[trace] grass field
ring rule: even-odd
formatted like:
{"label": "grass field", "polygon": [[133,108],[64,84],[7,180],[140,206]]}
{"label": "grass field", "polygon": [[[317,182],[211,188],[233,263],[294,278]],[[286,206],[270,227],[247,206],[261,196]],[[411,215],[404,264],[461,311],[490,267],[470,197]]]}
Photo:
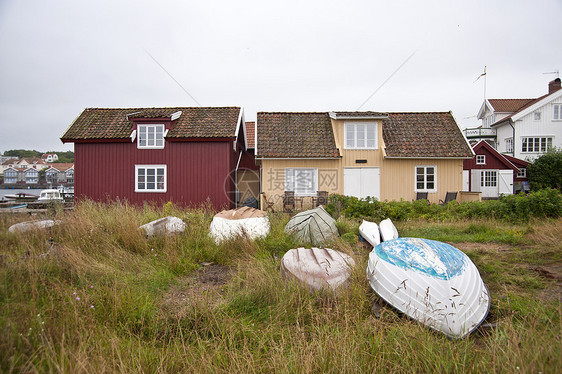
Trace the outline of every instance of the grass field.
{"label": "grass field", "polygon": [[[282,232],[289,215],[271,215],[272,232],[266,239],[251,242],[242,238],[217,246],[207,235],[213,212],[207,209],[184,211],[173,206],[136,208],[122,204],[102,205],[85,202],[69,213],[56,212],[62,224],[49,230],[11,234],[7,227],[30,217],[0,214],[0,372],[130,372],[323,372],[346,373],[369,372],[490,372],[555,373],[562,367],[561,321],[562,219],[533,221],[518,225],[489,220],[469,220],[446,222],[409,221],[396,223],[401,235],[422,237],[449,242],[469,255],[478,268],[493,297],[488,321],[497,327],[479,331],[462,340],[452,340],[384,307],[379,318],[371,310],[376,297],[367,284],[365,270],[369,249],[355,238],[360,221],[340,217],[337,226],[343,236],[329,246],[353,256],[357,264],[350,287],[337,296],[326,293],[312,293],[281,276],[279,266],[283,253],[299,244]],[[169,214],[182,218],[188,227],[181,235],[146,239],[137,226]]]}

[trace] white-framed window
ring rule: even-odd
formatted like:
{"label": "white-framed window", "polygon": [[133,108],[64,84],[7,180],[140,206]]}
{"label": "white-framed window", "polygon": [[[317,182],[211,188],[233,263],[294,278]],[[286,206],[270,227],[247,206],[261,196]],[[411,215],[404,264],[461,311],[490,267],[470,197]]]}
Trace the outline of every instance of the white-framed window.
{"label": "white-framed window", "polygon": [[378,138],[377,136],[378,124],[371,122],[346,122],[344,125],[344,149],[378,149]]}
{"label": "white-framed window", "polygon": [[32,169],[28,170],[25,175],[27,185],[28,184],[34,184],[38,183],[38,173],[36,170]]}
{"label": "white-framed window", "polygon": [[415,192],[437,192],[436,183],[436,165],[420,165],[416,167],[416,179]]}
{"label": "white-framed window", "polygon": [[137,125],[137,131],[138,135],[137,139],[138,149],[159,149],[164,148],[164,131],[165,129],[163,124],[148,124],[146,125]]}
{"label": "white-framed window", "polygon": [[494,114],[489,114],[491,115],[486,116],[484,122],[484,126],[485,128],[489,128],[494,122],[495,116]]}
{"label": "white-framed window", "polygon": [[509,153],[513,153],[513,138],[506,138],[505,140],[505,144],[506,152]]}
{"label": "white-framed window", "polygon": [[65,174],[66,174],[66,182],[69,183],[74,183],[74,170],[72,169],[68,170],[67,170]]}
{"label": "white-framed window", "polygon": [[553,104],[553,120],[562,120],[562,104]]}
{"label": "white-framed window", "polygon": [[535,121],[540,121],[541,119],[541,112],[539,111],[535,111],[533,117]]}
{"label": "white-framed window", "polygon": [[484,155],[476,155],[476,164],[479,165],[485,165],[486,163],[486,156]]}
{"label": "white-framed window", "polygon": [[536,153],[545,152],[552,147],[552,137],[523,137],[522,140],[522,144],[521,151],[529,153]]}
{"label": "white-framed window", "polygon": [[484,170],[486,171],[481,171],[481,187],[497,187],[497,171],[496,171]]}
{"label": "white-framed window", "polygon": [[525,168],[521,168],[520,170],[519,168],[519,171],[516,176],[518,178],[526,178],[526,170]]}
{"label": "white-framed window", "polygon": [[285,191],[294,191],[296,196],[316,195],[318,188],[318,169],[314,168],[285,168]]}
{"label": "white-framed window", "polygon": [[135,192],[167,192],[167,165],[135,165]]}

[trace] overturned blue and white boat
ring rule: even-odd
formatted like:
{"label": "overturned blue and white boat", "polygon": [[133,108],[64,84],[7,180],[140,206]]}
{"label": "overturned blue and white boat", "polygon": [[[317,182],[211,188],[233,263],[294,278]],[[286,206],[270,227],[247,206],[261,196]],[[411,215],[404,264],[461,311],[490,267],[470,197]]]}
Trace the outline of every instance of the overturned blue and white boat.
{"label": "overturned blue and white boat", "polygon": [[464,253],[448,244],[432,240],[417,238],[399,238],[382,242],[374,247],[369,256],[367,271],[367,277],[370,285],[376,293],[393,307],[433,329],[455,338],[462,338],[476,329],[485,319],[491,306],[489,293],[476,267]]}

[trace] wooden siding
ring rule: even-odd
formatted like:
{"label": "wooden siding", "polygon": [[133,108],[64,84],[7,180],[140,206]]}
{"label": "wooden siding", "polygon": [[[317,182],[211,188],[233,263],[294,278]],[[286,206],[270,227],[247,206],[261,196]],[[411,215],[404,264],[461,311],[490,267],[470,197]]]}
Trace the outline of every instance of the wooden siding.
{"label": "wooden siding", "polygon": [[[141,204],[145,202],[153,202],[161,204],[171,201],[183,206],[197,206],[209,199],[215,207],[232,207],[234,198],[234,178],[228,178],[229,174],[235,167],[237,159],[231,142],[166,142],[165,149],[137,149],[136,142],[128,143],[75,143],[75,194],[78,199],[89,198],[96,201],[126,200],[134,204]],[[135,193],[135,165],[167,165],[167,191],[163,193]]]}
{"label": "wooden siding", "polygon": [[432,203],[437,203],[441,200],[444,200],[447,192],[457,192],[462,190],[462,180],[463,160],[437,159],[385,159],[381,169],[381,200],[415,200],[416,196],[415,187],[415,170],[416,166],[427,165],[436,165],[437,189],[435,193],[428,193],[428,200]]}
{"label": "wooden siding", "polygon": [[[355,150],[345,149],[344,144],[344,127],[345,122],[352,122],[351,120],[336,120],[332,119],[332,126],[335,138],[336,144],[342,156],[342,167],[377,167],[382,165],[384,154],[383,150],[384,148],[384,143],[382,133],[382,120],[359,120],[354,122],[362,122],[377,123],[377,142],[378,148],[375,150]],[[358,160],[366,160],[366,163],[359,164],[355,162]]]}

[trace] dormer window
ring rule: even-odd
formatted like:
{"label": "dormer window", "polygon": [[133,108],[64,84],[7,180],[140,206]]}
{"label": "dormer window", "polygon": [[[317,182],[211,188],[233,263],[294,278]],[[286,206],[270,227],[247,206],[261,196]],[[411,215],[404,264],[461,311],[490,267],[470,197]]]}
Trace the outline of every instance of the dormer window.
{"label": "dormer window", "polygon": [[344,138],[345,149],[378,149],[377,128],[377,123],[345,122]]}
{"label": "dormer window", "polygon": [[479,165],[485,165],[486,163],[486,156],[484,155],[476,155],[476,164]]}
{"label": "dormer window", "polygon": [[137,140],[139,149],[160,149],[164,148],[164,124],[151,124],[149,125],[138,125],[137,129],[138,135]]}

